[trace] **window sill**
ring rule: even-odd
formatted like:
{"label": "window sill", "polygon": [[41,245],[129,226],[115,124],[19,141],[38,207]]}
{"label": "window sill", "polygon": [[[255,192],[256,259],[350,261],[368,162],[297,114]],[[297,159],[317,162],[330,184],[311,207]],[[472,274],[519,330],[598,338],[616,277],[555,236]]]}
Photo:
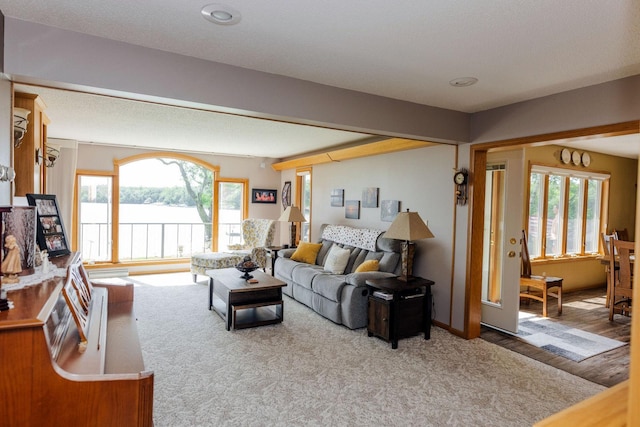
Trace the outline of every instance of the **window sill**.
{"label": "window sill", "polygon": [[531,265],[559,264],[564,263],[581,262],[593,260],[598,260],[603,256],[600,254],[592,254],[594,255],[574,256],[570,256],[553,258],[535,259],[531,259]]}

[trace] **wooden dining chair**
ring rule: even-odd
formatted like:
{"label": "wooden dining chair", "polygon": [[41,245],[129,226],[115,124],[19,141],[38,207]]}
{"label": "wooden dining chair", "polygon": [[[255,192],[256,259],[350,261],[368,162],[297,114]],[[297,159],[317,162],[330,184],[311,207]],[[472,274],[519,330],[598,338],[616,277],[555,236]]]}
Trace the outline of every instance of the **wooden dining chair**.
{"label": "wooden dining chair", "polygon": [[548,312],[547,308],[549,296],[557,298],[558,306],[558,315],[562,315],[562,289],[563,279],[559,277],[540,276],[531,274],[531,263],[528,249],[526,232],[522,229],[521,248],[522,246],[521,257],[520,298],[524,298],[527,302],[531,299],[541,301],[543,305],[542,316],[547,318]]}
{"label": "wooden dining chair", "polygon": [[629,233],[626,227],[625,229],[615,229],[613,230],[613,234],[615,235],[618,240],[629,241]]}
{"label": "wooden dining chair", "polygon": [[610,256],[609,278],[611,285],[609,300],[609,320],[612,321],[615,314],[631,315],[632,308],[633,278],[633,268],[631,256],[634,257],[634,249],[635,243],[616,239],[611,239],[610,244],[610,253],[617,253],[617,256]]}
{"label": "wooden dining chair", "polygon": [[[603,247],[603,251],[605,259],[609,259],[610,255],[611,246],[610,241],[617,238],[616,232],[612,232],[612,234],[607,234],[603,232],[601,234],[601,239]],[[607,283],[607,289],[605,305],[606,308],[609,308],[610,302],[611,289],[610,270],[610,265],[608,262],[605,266],[605,270]],[[614,270],[617,276],[618,267],[616,266]]]}

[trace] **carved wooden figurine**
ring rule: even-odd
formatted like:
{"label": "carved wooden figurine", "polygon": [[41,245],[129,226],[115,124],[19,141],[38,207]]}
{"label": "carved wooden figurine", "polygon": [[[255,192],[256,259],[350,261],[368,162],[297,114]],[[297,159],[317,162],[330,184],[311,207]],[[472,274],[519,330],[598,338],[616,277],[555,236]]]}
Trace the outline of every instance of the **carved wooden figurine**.
{"label": "carved wooden figurine", "polygon": [[3,275],[3,283],[15,283],[19,282],[18,275],[22,270],[21,268],[20,249],[14,235],[8,235],[5,239],[5,246],[8,250],[3,261],[2,260],[1,268]]}

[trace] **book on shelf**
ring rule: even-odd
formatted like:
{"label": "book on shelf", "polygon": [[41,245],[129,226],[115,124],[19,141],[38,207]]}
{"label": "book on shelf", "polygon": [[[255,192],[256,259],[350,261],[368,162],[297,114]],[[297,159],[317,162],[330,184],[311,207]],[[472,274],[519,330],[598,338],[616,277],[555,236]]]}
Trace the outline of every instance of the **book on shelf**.
{"label": "book on shelf", "polygon": [[381,291],[374,291],[373,294],[373,296],[379,298],[387,300],[391,300],[393,299],[393,295],[389,293]]}

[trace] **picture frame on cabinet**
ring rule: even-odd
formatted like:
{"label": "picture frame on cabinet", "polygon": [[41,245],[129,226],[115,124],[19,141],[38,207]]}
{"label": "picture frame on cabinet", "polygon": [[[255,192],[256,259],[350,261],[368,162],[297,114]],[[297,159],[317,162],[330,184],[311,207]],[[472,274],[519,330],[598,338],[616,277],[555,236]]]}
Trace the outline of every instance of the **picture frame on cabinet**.
{"label": "picture frame on cabinet", "polygon": [[59,206],[55,195],[41,194],[26,194],[27,199],[30,206],[35,206],[37,217],[36,225],[37,231],[36,239],[40,250],[47,250],[49,256],[54,257],[66,255],[70,253],[70,247],[67,240],[66,233],[60,213]]}

